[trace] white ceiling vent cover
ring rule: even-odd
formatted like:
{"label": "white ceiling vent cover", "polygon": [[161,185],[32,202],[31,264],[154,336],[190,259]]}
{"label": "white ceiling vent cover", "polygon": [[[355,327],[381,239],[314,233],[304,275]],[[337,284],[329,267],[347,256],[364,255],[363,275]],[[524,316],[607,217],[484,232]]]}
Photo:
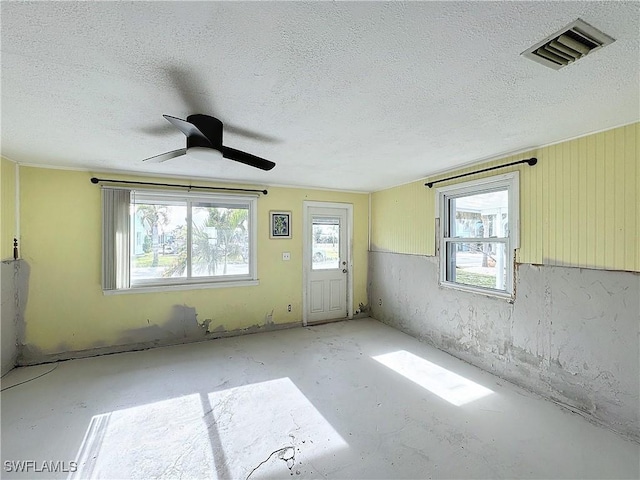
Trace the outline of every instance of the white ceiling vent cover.
{"label": "white ceiling vent cover", "polygon": [[521,55],[548,67],[558,70],[603,47],[615,41],[615,40],[582,20],[578,19],[558,32],[523,52]]}

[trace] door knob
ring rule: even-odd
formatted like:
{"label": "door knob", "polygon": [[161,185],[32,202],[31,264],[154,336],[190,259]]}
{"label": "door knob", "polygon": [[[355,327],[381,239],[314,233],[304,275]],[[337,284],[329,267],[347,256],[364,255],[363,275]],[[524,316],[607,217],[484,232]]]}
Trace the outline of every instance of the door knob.
{"label": "door knob", "polygon": [[342,272],[343,273],[347,273],[347,269],[343,269]]}

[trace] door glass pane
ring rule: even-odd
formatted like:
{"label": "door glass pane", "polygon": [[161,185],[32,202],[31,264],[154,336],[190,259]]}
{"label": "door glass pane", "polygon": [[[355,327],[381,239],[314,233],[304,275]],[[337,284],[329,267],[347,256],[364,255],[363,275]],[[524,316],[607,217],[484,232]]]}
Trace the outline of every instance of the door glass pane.
{"label": "door glass pane", "polygon": [[446,277],[447,281],[473,286],[501,290],[506,290],[506,253],[505,242],[447,242],[447,266]]}
{"label": "door glass pane", "polygon": [[186,204],[148,203],[134,203],[131,218],[131,282],[176,277],[186,277],[187,273],[183,267],[186,263],[186,225],[187,209]]}
{"label": "door glass pane", "polygon": [[476,238],[507,237],[508,207],[508,190],[497,191],[453,198],[449,200],[450,237]]}
{"label": "door glass pane", "polygon": [[340,217],[318,216],[313,216],[312,221],[312,270],[336,269],[340,268],[339,248],[340,242]]}
{"label": "door glass pane", "polygon": [[192,277],[249,275],[249,207],[235,206],[222,206],[200,202],[193,203],[192,218]]}

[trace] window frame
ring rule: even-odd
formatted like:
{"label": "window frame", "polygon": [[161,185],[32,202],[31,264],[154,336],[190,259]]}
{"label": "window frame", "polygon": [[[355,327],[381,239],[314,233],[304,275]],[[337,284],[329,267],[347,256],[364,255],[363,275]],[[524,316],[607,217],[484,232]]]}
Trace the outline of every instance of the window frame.
{"label": "window frame", "polygon": [[[258,285],[257,262],[258,217],[257,210],[257,195],[243,194],[242,195],[149,189],[131,189],[128,202],[129,227],[127,232],[129,247],[120,253],[112,255],[111,259],[117,262],[118,255],[128,255],[126,274],[127,278],[124,285],[110,288],[106,287],[103,273],[103,291],[105,295],[125,293],[138,293],[160,291],[183,290]],[[186,208],[187,243],[186,247],[187,261],[186,277],[157,278],[134,281],[132,277],[131,250],[135,235],[133,224],[135,205],[144,203],[174,205],[184,204]],[[198,203],[210,203],[213,207],[240,208],[248,208],[249,273],[245,274],[191,277],[192,243],[192,212]],[[110,233],[103,227],[103,257],[105,246],[109,244],[106,236]],[[103,259],[103,271],[105,267]]]}
{"label": "window frame", "polygon": [[[515,257],[516,251],[519,247],[519,170],[503,174],[466,182],[436,188],[436,221],[438,226],[437,231],[437,254],[439,261],[439,286],[504,298],[511,299],[515,296],[514,280],[515,276]],[[447,258],[448,244],[462,243],[476,240],[480,243],[505,243],[506,269],[505,290],[469,285],[451,281],[447,279],[448,256]],[[449,207],[451,199],[492,192],[506,190],[508,195],[508,202],[507,233],[505,237],[485,237],[481,238],[461,237],[447,237],[451,222]]]}

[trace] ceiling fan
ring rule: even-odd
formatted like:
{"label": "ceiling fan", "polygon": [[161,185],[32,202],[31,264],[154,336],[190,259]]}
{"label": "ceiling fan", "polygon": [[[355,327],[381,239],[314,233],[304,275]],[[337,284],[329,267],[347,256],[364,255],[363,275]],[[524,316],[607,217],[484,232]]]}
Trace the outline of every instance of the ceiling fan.
{"label": "ceiling fan", "polygon": [[218,118],[202,114],[194,114],[188,116],[186,120],[167,115],[162,116],[187,136],[186,148],[179,149],[148,158],[142,161],[163,162],[188,153],[196,157],[211,158],[211,153],[217,151],[225,158],[264,170],[270,170],[275,167],[275,163],[248,153],[222,145],[223,129],[223,124]]}

